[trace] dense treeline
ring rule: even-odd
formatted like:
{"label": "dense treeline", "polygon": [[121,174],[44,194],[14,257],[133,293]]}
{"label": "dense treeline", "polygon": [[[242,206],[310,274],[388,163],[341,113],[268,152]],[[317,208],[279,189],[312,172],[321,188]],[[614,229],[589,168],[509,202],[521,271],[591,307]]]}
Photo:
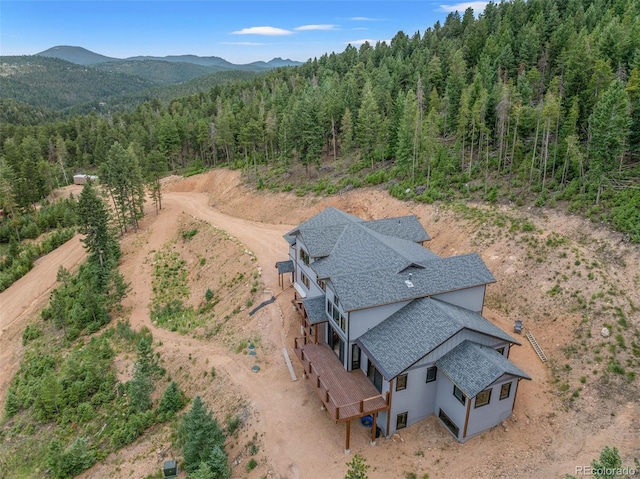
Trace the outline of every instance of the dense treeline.
{"label": "dense treeline", "polygon": [[[117,141],[136,156],[144,175],[152,163],[155,170],[176,171],[196,165],[210,166],[225,163],[253,170],[258,186],[291,188],[291,184],[279,184],[276,178],[302,165],[308,173],[330,162],[342,165],[350,180],[324,180],[313,187],[316,192],[332,192],[348,183],[387,183],[393,195],[425,201],[455,198],[481,198],[491,201],[509,200],[551,206],[562,203],[593,218],[608,221],[640,242],[640,193],[638,181],[640,146],[640,3],[629,0],[518,0],[489,5],[476,19],[471,9],[410,36],[400,31],[388,44],[364,45],[311,60],[301,67],[279,69],[251,80],[229,84],[171,102],[166,108],[156,99],[143,104],[133,112],[101,116],[97,113],[35,127],[1,126],[2,154],[18,177],[28,164],[61,182],[61,162],[66,169],[94,168],[104,163],[110,147]],[[55,182],[41,175],[42,193]]]}
{"label": "dense treeline", "polygon": [[154,82],[144,78],[115,71],[102,71],[92,67],[78,65],[62,60],[37,56],[16,56],[14,57],[0,57],[0,63],[3,74],[0,78],[0,97],[32,105],[61,110],[82,103],[86,103],[104,101],[115,94],[123,94],[141,91],[155,86]]}

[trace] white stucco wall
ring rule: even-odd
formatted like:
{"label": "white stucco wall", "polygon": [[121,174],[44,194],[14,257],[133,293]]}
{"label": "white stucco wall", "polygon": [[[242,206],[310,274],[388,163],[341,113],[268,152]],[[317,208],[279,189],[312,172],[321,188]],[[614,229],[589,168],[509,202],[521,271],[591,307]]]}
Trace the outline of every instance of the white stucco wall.
{"label": "white stucco wall", "polygon": [[485,291],[485,285],[479,286],[462,290],[431,296],[435,299],[438,299],[445,302],[459,306],[478,313],[481,313],[483,306]]}
{"label": "white stucco wall", "polygon": [[[435,407],[435,413],[437,417],[440,409],[446,414],[459,429],[459,434],[458,439],[462,438],[466,413],[466,405],[461,404],[453,394],[454,385],[446,376],[439,371],[438,384]],[[465,399],[468,403],[469,398]]]}
{"label": "white stucco wall", "polygon": [[349,312],[350,325],[349,334],[351,340],[355,340],[370,329],[374,327],[396,312],[401,309],[409,303],[409,301],[404,301],[402,302],[379,306],[375,308],[371,308],[354,311]]}
{"label": "white stucco wall", "polygon": [[[490,403],[475,409],[475,398],[473,398],[469,415],[467,429],[467,433],[463,440],[467,440],[476,435],[486,430],[499,424],[510,416],[512,412],[518,384],[518,379],[511,377],[503,377],[497,381],[489,388],[492,392],[491,393]],[[502,400],[499,399],[502,384],[511,382],[511,388],[509,397]]]}

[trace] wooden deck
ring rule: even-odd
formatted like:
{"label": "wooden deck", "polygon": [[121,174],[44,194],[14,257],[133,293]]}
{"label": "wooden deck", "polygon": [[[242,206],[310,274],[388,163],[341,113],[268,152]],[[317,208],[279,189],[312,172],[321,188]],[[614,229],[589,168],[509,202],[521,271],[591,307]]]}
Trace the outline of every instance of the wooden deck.
{"label": "wooden deck", "polygon": [[320,398],[330,415],[336,423],[349,421],[352,419],[389,409],[388,398],[381,395],[361,370],[349,372],[345,370],[333,351],[325,344],[306,344],[306,338],[295,338],[295,351],[302,364],[303,368],[314,386]]}

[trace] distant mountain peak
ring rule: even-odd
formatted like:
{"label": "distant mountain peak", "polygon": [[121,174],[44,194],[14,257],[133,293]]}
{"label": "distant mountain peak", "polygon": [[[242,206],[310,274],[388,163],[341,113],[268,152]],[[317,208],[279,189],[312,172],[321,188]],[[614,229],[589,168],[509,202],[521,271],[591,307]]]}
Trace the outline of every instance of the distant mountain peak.
{"label": "distant mountain peak", "polygon": [[62,59],[80,65],[90,65],[118,60],[118,59],[113,58],[98,54],[79,46],[58,45],[36,54],[39,56]]}
{"label": "distant mountain peak", "polygon": [[94,65],[109,62],[139,61],[152,60],[179,63],[188,63],[208,67],[221,67],[231,69],[245,69],[252,65],[263,68],[271,68],[285,66],[295,66],[300,65],[303,63],[277,57],[267,62],[261,61],[243,65],[233,64],[220,57],[214,56],[200,56],[191,54],[179,55],[170,55],[162,57],[156,56],[137,56],[124,59],[109,57],[99,54],[78,46],[57,45],[35,55],[60,59],[81,65]]}

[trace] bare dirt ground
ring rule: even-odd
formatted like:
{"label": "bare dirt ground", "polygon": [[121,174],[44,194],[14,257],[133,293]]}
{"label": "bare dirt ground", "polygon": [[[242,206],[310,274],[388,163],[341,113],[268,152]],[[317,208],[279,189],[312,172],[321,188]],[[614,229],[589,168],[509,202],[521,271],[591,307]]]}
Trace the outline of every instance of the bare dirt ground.
{"label": "bare dirt ground", "polygon": [[[464,217],[451,209],[397,201],[378,189],[360,189],[327,198],[252,191],[243,186],[238,172],[219,170],[185,179],[171,178],[165,184],[162,211],[157,215],[150,207],[139,232],[123,238],[122,272],[133,288],[124,305],[132,328],[149,327],[168,374],[191,396],[200,394],[220,419],[240,411],[243,423],[226,448],[234,465],[233,477],[314,478],[343,478],[353,453],[361,454],[370,466],[369,478],[401,478],[410,473],[431,478],[494,477],[553,478],[575,473],[575,466],[587,466],[606,444],[618,447],[627,466],[640,454],[640,407],[635,399],[638,378],[626,388],[601,393],[603,365],[586,355],[567,353],[567,346],[576,342],[579,350],[593,344],[603,325],[614,322],[607,307],[588,314],[574,307],[576,296],[595,303],[604,280],[618,294],[609,302],[615,305],[620,297],[640,306],[640,252],[609,231],[578,218],[549,212],[521,213],[504,206],[491,217]],[[509,333],[516,318],[523,319],[551,360],[544,365],[523,336],[522,346],[513,348],[510,358],[534,379],[520,382],[514,414],[509,420],[461,446],[434,417],[401,431],[399,440],[379,439],[374,447],[369,444],[368,430],[353,422],[350,455],[344,455],[345,426],[332,423],[302,372],[292,348],[299,324],[290,302],[292,295],[287,278],[284,291],[279,285],[274,262],[286,259],[287,245],[281,235],[330,204],[366,219],[416,213],[433,239],[427,246],[442,256],[478,251],[498,281],[488,288],[484,315]],[[227,233],[243,249],[235,261],[238,266],[258,272],[265,291],[256,293],[258,301],[277,294],[277,300],[249,318],[247,307],[234,317],[231,332],[223,338],[196,334],[181,335],[152,325],[149,314],[153,254],[175,239],[186,221],[201,221]],[[83,249],[77,238],[40,261],[33,271],[0,295],[0,398],[3,402],[8,382],[18,368],[21,352],[21,334],[31,314],[47,301],[59,264],[71,269],[83,259]],[[81,476],[85,478],[141,478],[158,471],[164,457],[172,457],[170,428],[156,427],[133,445],[109,457]],[[197,257],[214,257],[217,247],[226,254],[234,254],[226,242],[212,248],[201,242],[183,247],[197,250],[184,253],[190,259],[192,288],[201,290],[219,274],[231,274],[229,269],[196,273]],[[527,236],[507,233],[508,227],[495,226],[495,215],[523,216],[534,225],[539,244]],[[258,338],[255,358],[233,350],[239,338]],[[246,445],[250,440],[259,445],[258,466],[247,473],[245,466],[250,457]],[[288,349],[298,380],[292,382],[281,349]],[[559,380],[579,392],[572,400],[558,391]],[[628,323],[638,328],[638,311],[627,316]],[[214,366],[216,378],[201,379]],[[562,247],[554,247],[558,237],[563,238]],[[257,364],[262,369],[256,374],[250,369]],[[583,344],[577,339],[584,329]]]}

